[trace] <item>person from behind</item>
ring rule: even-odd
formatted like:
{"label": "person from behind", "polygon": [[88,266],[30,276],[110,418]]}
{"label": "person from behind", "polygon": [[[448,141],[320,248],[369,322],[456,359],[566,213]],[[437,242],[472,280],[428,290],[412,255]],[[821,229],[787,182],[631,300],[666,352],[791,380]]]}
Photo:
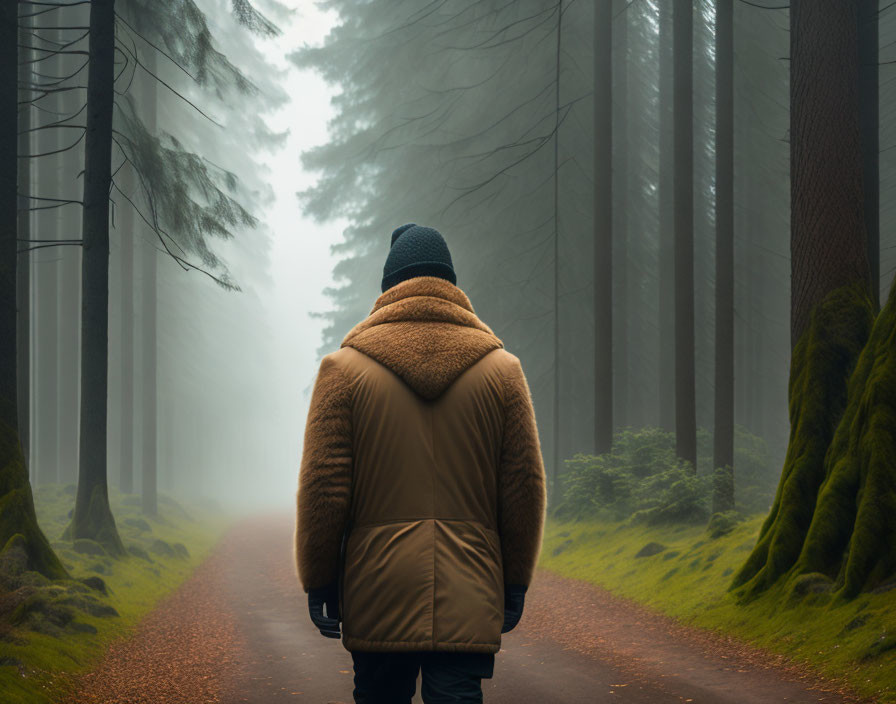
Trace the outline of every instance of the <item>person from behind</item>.
{"label": "person from behind", "polygon": [[382,291],[369,314],[346,335],[339,349],[323,357],[314,386],[306,427],[299,479],[295,541],[297,572],[308,600],[311,619],[325,637],[341,637],[354,662],[354,698],[357,703],[411,704],[420,671],[425,704],[483,702],[481,679],[493,677],[494,655],[501,647],[501,636],[519,623],[541,545],[546,503],[545,475],[530,391],[520,361],[476,314],[466,294],[459,288],[448,247],[437,229],[410,224],[394,230],[383,272]]}

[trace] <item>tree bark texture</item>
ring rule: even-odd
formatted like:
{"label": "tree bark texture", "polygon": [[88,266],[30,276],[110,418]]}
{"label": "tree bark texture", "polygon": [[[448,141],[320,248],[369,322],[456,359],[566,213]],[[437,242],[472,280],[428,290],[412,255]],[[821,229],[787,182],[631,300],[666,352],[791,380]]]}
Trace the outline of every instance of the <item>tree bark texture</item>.
{"label": "tree bark texture", "polygon": [[863,153],[859,127],[858,0],[796,0],[791,5],[791,259],[792,281],[791,340],[794,348],[808,326],[812,311],[832,290],[858,282],[867,283],[870,277],[864,220]]}

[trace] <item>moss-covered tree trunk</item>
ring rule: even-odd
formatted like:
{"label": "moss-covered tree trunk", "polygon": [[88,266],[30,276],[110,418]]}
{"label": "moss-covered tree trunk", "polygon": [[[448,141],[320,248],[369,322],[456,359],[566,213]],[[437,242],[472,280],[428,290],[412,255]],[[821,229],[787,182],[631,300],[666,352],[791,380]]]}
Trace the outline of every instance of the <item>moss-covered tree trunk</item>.
{"label": "moss-covered tree trunk", "polygon": [[896,286],[892,286],[886,305],[876,320],[869,340],[861,354],[848,384],[848,403],[825,459],[825,477],[819,493],[816,507],[797,565],[796,573],[821,573],[835,581],[834,587],[845,597],[853,597],[865,588],[873,588],[896,576]]}
{"label": "moss-covered tree trunk", "polygon": [[89,53],[83,207],[81,399],[79,478],[75,509],[69,531],[70,537],[92,539],[102,544],[112,554],[123,554],[124,550],[108,501],[107,476],[108,277],[109,253],[109,196],[111,181],[111,163],[114,67],[114,0],[93,0],[90,7]]}
{"label": "moss-covered tree trunk", "polygon": [[[868,338],[874,317],[863,212],[862,168],[858,95],[858,0],[793,0],[791,7],[791,251],[792,273],[791,327],[793,350],[789,390],[791,432],[788,450],[776,497],[753,551],[732,583],[745,597],[765,589],[794,568],[807,544],[807,534],[816,512],[816,500],[826,476],[825,458],[847,403],[847,381]],[[856,491],[838,496],[838,500],[856,502]],[[853,530],[838,525],[833,530]]]}
{"label": "moss-covered tree trunk", "polygon": [[26,563],[23,567],[40,572],[49,578],[62,578],[68,576],[37,524],[28,473],[18,432],[17,403],[17,318],[16,295],[17,243],[17,149],[18,93],[17,70],[17,3],[5,2],[0,7],[0,159],[2,163],[0,170],[0,241],[0,561],[9,550],[23,550]]}

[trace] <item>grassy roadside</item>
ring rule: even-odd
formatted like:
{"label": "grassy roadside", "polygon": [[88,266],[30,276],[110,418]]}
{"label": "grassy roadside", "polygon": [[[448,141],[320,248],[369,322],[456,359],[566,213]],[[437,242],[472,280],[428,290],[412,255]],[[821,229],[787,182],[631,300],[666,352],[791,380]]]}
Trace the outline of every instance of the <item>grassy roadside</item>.
{"label": "grassy roadside", "polygon": [[35,490],[35,502],[40,525],[74,580],[53,585],[35,573],[22,574],[22,588],[0,596],[0,701],[27,704],[56,702],[64,694],[72,675],[89,670],[101,658],[110,643],[133,633],[140,619],[164,596],[180,585],[205,558],[226,527],[226,518],[192,507],[186,509],[167,497],[159,497],[159,516],[150,519],[141,514],[138,495],[122,495],[110,489],[110,500],[121,537],[130,555],[122,560],[111,559],[96,542],[79,540],[76,545],[59,539],[69,519],[68,515],[74,503],[74,486],[48,485]]}
{"label": "grassy roadside", "polygon": [[826,676],[846,681],[860,694],[877,698],[880,703],[896,704],[896,589],[863,595],[850,602],[832,603],[827,595],[813,593],[811,579],[802,583],[805,594],[799,595],[776,588],[748,605],[739,607],[727,591],[733,572],[738,569],[754,545],[764,516],[753,516],[726,535],[712,539],[703,526],[635,526],[601,521],[567,522],[548,521],[540,565],[563,576],[584,580],[636,601],[687,624],[730,634],[809,666]]}

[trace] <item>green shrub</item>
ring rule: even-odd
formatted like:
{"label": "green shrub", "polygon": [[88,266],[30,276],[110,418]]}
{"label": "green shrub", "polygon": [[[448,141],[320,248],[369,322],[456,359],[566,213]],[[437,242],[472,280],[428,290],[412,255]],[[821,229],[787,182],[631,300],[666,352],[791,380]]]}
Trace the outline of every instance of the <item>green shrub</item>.
{"label": "green shrub", "polygon": [[[709,516],[711,491],[712,437],[702,428],[698,433],[698,474],[694,474],[693,467],[675,456],[675,434],[653,426],[640,429],[625,429],[615,434],[611,452],[598,456],[579,453],[566,461],[562,481],[562,494],[553,515],[562,519],[602,518],[616,521],[628,519],[649,523],[705,521]],[[768,450],[763,440],[737,426],[735,436],[735,495],[738,508],[745,512],[766,509],[774,494],[777,478],[770,467]]]}

